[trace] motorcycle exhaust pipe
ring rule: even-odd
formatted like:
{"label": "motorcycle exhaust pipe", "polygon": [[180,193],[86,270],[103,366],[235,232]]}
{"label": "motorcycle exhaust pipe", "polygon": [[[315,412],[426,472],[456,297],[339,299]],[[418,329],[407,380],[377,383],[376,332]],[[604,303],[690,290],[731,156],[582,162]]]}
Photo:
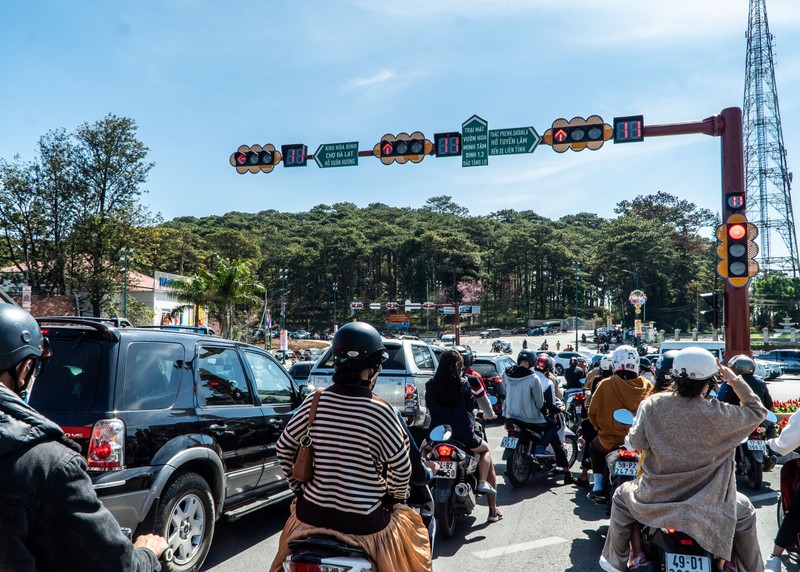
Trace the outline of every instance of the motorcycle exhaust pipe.
{"label": "motorcycle exhaust pipe", "polygon": [[458,483],[454,488],[454,494],[456,495],[458,502],[467,512],[471,512],[477,501],[470,485],[466,483]]}
{"label": "motorcycle exhaust pipe", "polygon": [[472,491],[470,485],[464,482],[455,484],[454,493],[459,497],[467,497]]}

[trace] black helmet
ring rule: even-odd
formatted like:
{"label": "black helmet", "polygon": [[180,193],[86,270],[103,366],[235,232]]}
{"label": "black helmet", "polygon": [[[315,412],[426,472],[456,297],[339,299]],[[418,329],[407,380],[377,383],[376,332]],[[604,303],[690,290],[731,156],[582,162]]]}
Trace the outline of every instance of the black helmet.
{"label": "black helmet", "polygon": [[738,375],[750,375],[755,373],[756,369],[756,364],[753,359],[746,355],[739,355],[732,358],[731,363],[734,372]]}
{"label": "black helmet", "polygon": [[537,356],[535,352],[528,350],[523,350],[518,354],[517,361],[518,366],[522,360],[526,360],[529,364],[529,367],[532,368],[534,367],[537,361]]}
{"label": "black helmet", "polygon": [[648,358],[644,357],[640,357],[639,363],[640,371],[645,370],[649,370],[651,367],[651,362]]}
{"label": "black helmet", "polygon": [[374,327],[364,322],[352,322],[340,327],[332,339],[332,353],[336,367],[342,367],[353,370],[359,370],[378,367],[388,356],[380,335]]}
{"label": "black helmet", "polygon": [[0,371],[5,371],[12,368],[28,357],[40,358],[45,350],[45,342],[38,324],[29,312],[13,304],[0,303]]}
{"label": "black helmet", "polygon": [[470,347],[466,346],[458,346],[455,348],[462,357],[464,364],[464,371],[470,368],[474,360],[474,356]]}
{"label": "black helmet", "polygon": [[655,371],[656,380],[662,383],[666,382],[666,376],[671,376],[672,367],[675,356],[678,354],[679,350],[670,350],[661,354],[656,362]]}

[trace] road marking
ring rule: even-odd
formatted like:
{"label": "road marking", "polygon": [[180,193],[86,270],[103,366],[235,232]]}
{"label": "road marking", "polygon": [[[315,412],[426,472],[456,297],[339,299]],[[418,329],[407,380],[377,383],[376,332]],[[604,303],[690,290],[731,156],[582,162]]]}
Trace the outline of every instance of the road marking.
{"label": "road marking", "polygon": [[773,499],[778,497],[778,492],[772,492],[750,497],[749,498],[751,502],[756,502]]}
{"label": "road marking", "polygon": [[542,539],[505,546],[482,551],[474,552],[473,555],[479,558],[484,559],[492,558],[504,555],[526,551],[542,547],[568,542],[568,540],[560,537],[550,537]]}

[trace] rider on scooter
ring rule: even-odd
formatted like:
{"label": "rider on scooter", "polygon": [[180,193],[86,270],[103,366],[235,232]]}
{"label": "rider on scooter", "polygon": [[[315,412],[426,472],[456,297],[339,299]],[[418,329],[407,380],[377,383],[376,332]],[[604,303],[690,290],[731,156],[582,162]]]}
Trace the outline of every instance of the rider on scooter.
{"label": "rider on scooter", "polygon": [[[748,498],[737,492],[733,467],[734,449],[766,417],[767,411],[747,384],[729,368],[719,365],[715,357],[705,349],[690,347],[680,351],[674,359],[672,372],[676,390],[660,393],[642,402],[627,438],[625,445],[644,453],[641,476],[620,486],[613,497],[611,520],[600,562],[601,569],[611,572],[626,571],[632,530],[636,521],[651,527],[676,529],[691,536],[701,547],[717,557],[729,561],[735,552],[739,571],[758,572],[764,570],[758,543],[755,511]],[[737,407],[707,397],[720,374],[740,398],[742,405]]]}
{"label": "rider on scooter", "polygon": [[[289,553],[289,542],[317,534],[330,535],[362,548],[381,572],[403,569],[418,572],[429,572],[432,567],[428,534],[419,514],[404,504],[412,471],[409,459],[409,440],[394,408],[390,404],[374,395],[372,391],[386,353],[379,332],[364,322],[352,322],[339,329],[332,340],[332,354],[334,361],[333,385],[319,394],[317,414],[310,427],[308,423],[314,396],[309,396],[298,409],[278,439],[277,450],[282,469],[297,496],[281,536],[279,550],[269,570],[280,572]],[[301,482],[293,478],[293,467],[296,454],[308,427],[314,453],[313,475],[309,481]]]}
{"label": "rider on scooter", "polygon": [[593,393],[588,413],[590,422],[597,431],[597,435],[589,445],[589,449],[593,474],[593,488],[589,495],[589,499],[603,502],[607,501],[603,479],[606,465],[605,460],[608,453],[623,444],[629,428],[620,424],[613,419],[614,410],[625,409],[635,413],[641,402],[653,391],[650,382],[638,375],[639,365],[639,354],[632,346],[624,345],[617,348],[612,355],[612,367],[614,374],[599,385]]}
{"label": "rider on scooter", "polygon": [[559,427],[554,421],[546,416],[542,411],[545,405],[545,400],[541,382],[538,377],[532,369],[537,357],[533,351],[524,350],[519,353],[517,360],[518,365],[510,367],[503,372],[504,384],[507,388],[507,396],[504,405],[504,416],[508,419],[513,419],[535,427],[537,431],[544,432],[536,452],[540,455],[546,454],[547,445],[552,445],[556,455],[556,464],[564,469],[565,479],[565,485],[574,481],[568,467],[568,460],[559,439],[558,433]]}

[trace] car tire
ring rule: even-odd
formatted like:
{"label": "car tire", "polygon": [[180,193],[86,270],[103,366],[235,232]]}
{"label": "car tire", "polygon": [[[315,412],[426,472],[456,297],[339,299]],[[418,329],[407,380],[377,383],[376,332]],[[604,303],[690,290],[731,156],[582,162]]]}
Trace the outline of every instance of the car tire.
{"label": "car tire", "polygon": [[163,564],[162,569],[172,572],[197,572],[204,562],[211,546],[215,524],[214,501],[209,485],[204,478],[195,473],[188,472],[180,475],[171,482],[162,495],[157,512],[154,525],[155,533],[164,536],[173,552],[172,561]]}

